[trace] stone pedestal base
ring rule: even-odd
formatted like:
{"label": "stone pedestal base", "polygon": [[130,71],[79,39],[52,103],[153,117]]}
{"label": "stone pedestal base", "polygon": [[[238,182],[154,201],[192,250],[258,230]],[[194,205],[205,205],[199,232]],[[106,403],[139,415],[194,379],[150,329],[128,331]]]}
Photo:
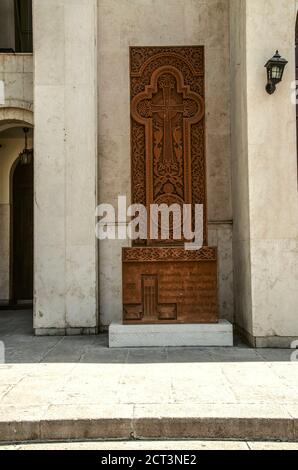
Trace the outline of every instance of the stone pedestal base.
{"label": "stone pedestal base", "polygon": [[124,248],[122,253],[123,269],[123,324],[177,324],[218,323],[217,274],[217,248],[204,246],[199,250],[192,251],[186,250],[182,247],[141,247]]}
{"label": "stone pedestal base", "polygon": [[225,320],[221,320],[216,324],[176,324],[132,325],[112,324],[109,328],[109,348],[138,347],[170,347],[203,346],[233,346],[233,329],[232,324]]}

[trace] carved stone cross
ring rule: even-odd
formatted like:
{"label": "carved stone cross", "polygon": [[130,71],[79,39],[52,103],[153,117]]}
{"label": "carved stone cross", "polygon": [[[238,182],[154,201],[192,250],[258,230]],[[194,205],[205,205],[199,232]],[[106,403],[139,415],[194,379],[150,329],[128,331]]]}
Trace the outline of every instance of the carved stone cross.
{"label": "carved stone cross", "polygon": [[147,322],[155,322],[157,318],[161,321],[172,320],[176,320],[177,316],[177,304],[158,304],[158,275],[142,275],[142,304],[138,305],[128,305],[124,306],[126,320],[135,319],[141,320]]}
{"label": "carved stone cross", "polygon": [[163,93],[163,104],[160,105],[156,104],[151,104],[151,112],[154,113],[155,112],[161,114],[164,121],[164,134],[163,136],[164,142],[163,163],[172,163],[174,160],[174,156],[172,144],[173,143],[172,124],[172,118],[179,112],[184,113],[185,109],[185,105],[176,103],[172,98],[172,94],[176,86],[175,77],[169,74],[161,76],[158,82],[158,86],[162,89]]}

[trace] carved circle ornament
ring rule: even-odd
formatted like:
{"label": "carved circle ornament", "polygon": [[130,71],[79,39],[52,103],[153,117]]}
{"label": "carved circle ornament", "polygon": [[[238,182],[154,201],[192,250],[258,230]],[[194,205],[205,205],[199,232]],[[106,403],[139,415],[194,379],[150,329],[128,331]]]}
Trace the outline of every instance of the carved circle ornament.
{"label": "carved circle ornament", "polygon": [[169,121],[179,113],[182,113],[183,117],[190,119],[190,123],[193,124],[199,121],[203,118],[205,112],[204,99],[199,95],[190,91],[190,87],[184,83],[183,77],[180,71],[174,67],[165,66],[157,69],[152,75],[151,81],[150,85],[145,87],[145,91],[133,97],[131,110],[133,118],[141,124],[146,125],[148,118],[152,118],[154,113],[162,116]]}

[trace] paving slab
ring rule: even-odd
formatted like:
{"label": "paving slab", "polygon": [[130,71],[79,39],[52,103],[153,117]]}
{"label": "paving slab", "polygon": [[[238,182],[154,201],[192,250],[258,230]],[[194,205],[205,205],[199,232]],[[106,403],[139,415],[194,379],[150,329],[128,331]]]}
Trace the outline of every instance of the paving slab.
{"label": "paving slab", "polygon": [[16,451],[63,450],[68,450],[72,451],[77,450],[85,451],[89,450],[94,451],[113,451],[117,450],[130,451],[140,450],[144,451],[165,450],[179,451],[187,450],[200,451],[235,450],[258,451],[262,450],[285,451],[298,451],[298,442],[286,442],[260,441],[256,442],[236,441],[228,440],[224,441],[192,440],[158,440],[152,441],[148,440],[138,441],[102,441],[94,440],[92,441],[61,442],[31,443],[27,443],[7,445],[0,445],[0,451]]}
{"label": "paving slab", "polygon": [[249,446],[246,442],[234,441],[192,441],[184,440],[182,441],[108,441],[104,442],[100,441],[84,442],[65,442],[30,444],[0,446],[0,450],[22,450],[20,451],[44,450],[110,450],[108,451],[119,450],[127,451],[132,450],[195,450],[199,451],[212,450],[249,450]]}
{"label": "paving slab", "polygon": [[[58,338],[34,338],[29,327],[22,334],[19,327],[14,330],[15,320],[2,322],[0,312],[0,340],[4,341],[6,348],[6,363],[0,365],[0,441],[7,442],[18,441],[108,439],[208,439],[223,440],[228,439],[248,441],[253,440],[275,440],[298,441],[298,362],[290,362],[292,350],[268,350],[251,349],[240,343],[234,348],[161,348],[108,349],[107,344],[107,335]],[[18,318],[28,317],[28,312],[18,313]]]}
{"label": "paving slab", "polygon": [[248,442],[247,444],[250,450],[257,451],[263,450],[282,451],[297,451],[298,449],[298,443],[296,442]]}

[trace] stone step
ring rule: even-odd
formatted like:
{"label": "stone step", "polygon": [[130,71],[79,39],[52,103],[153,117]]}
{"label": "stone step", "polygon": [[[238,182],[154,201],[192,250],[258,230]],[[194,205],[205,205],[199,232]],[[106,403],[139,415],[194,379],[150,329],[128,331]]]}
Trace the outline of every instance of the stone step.
{"label": "stone step", "polygon": [[223,440],[228,439],[241,440],[298,441],[298,419],[282,417],[267,418],[257,417],[214,417],[210,416],[198,417],[182,416],[157,416],[103,418],[96,419],[63,417],[56,419],[13,421],[0,421],[0,442],[51,441],[98,439],[144,440],[149,439],[208,439]]}
{"label": "stone step", "polygon": [[122,324],[112,323],[109,328],[109,348],[156,347],[194,347],[209,346],[233,347],[233,326],[228,320],[219,320],[219,323],[207,324],[132,324]]}

